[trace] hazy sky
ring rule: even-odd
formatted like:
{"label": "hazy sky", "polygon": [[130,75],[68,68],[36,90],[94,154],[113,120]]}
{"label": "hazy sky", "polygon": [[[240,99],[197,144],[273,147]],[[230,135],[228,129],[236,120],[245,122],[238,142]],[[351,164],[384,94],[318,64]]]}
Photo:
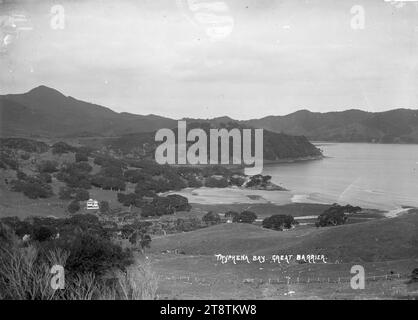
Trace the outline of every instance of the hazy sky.
{"label": "hazy sky", "polygon": [[[397,3],[380,0],[312,0],[308,1],[288,0],[203,0],[95,0],[15,1],[0,0],[0,72],[0,94],[25,92],[41,84],[53,87],[67,95],[106,106],[115,110],[141,114],[155,114],[177,118],[188,117],[204,118],[227,115],[239,119],[257,118],[269,115],[283,115],[301,109],[321,112],[357,108],[372,111],[386,110],[400,107],[418,108],[418,2]],[[63,5],[65,22],[64,29],[54,29],[50,25],[57,26],[56,12],[51,15],[51,6]],[[363,27],[361,19],[362,12],[365,18]]]}

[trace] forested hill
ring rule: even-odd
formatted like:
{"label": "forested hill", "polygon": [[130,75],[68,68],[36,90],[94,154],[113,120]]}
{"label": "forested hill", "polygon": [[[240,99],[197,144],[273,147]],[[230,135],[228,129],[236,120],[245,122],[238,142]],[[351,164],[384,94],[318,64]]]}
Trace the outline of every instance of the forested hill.
{"label": "forested hill", "polygon": [[358,110],[350,110],[339,112],[320,113],[303,110],[284,116],[269,116],[264,118],[246,121],[244,123],[251,126],[270,130],[276,132],[282,132],[293,135],[303,135],[312,141],[359,142],[390,143],[418,143],[418,110],[404,109],[398,109],[394,110],[375,113]]}
{"label": "forested hill", "polygon": [[[56,90],[45,86],[41,86],[23,94],[12,94],[0,96],[1,136],[6,137],[43,137],[62,138],[85,137],[93,136],[102,137],[106,144],[113,149],[121,150],[125,153],[130,153],[151,151],[155,148],[155,131],[161,128],[177,128],[177,120],[153,115],[140,115],[124,113],[118,113],[108,108],[68,97]],[[264,157],[268,160],[275,160],[316,156],[320,155],[320,151],[315,147],[304,137],[271,132],[266,130],[264,134]],[[213,127],[217,127],[233,120],[225,117],[216,119]],[[244,126],[235,122],[235,126]],[[109,139],[104,137],[115,137]]]}
{"label": "forested hill", "polygon": [[[293,159],[313,157],[320,157],[323,153],[311,143],[303,136],[293,136],[281,133],[277,133],[265,130],[263,132],[263,154],[264,160],[274,161],[278,161],[286,159]],[[136,133],[122,136],[116,139],[109,139],[107,144],[109,148],[115,151],[135,155],[136,152],[139,155],[146,153],[151,156],[160,142],[155,142],[155,133]],[[241,130],[250,127],[245,127],[235,122],[211,124],[207,122],[202,123],[194,122],[188,123],[187,129],[198,128],[204,129],[207,134],[208,144],[208,157],[210,154],[209,141],[210,137],[209,128],[225,128],[230,131],[233,127]],[[177,128],[172,128],[176,136],[177,142]],[[254,150],[254,135],[252,138],[252,150]],[[230,154],[232,158],[232,143],[230,149]],[[188,142],[189,145],[194,142]]]}

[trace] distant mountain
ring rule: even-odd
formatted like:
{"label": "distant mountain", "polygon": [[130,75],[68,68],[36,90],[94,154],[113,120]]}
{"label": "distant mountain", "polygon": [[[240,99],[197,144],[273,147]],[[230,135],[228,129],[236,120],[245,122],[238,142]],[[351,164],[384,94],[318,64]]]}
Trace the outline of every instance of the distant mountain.
{"label": "distant mountain", "polygon": [[[4,137],[11,136],[42,136],[60,138],[90,136],[109,137],[105,139],[109,147],[127,153],[147,151],[151,153],[156,146],[154,132],[161,128],[177,128],[177,120],[154,115],[139,115],[127,113],[117,113],[108,108],[68,97],[56,90],[45,86],[40,86],[24,94],[12,94],[0,96],[0,135]],[[321,152],[304,137],[276,133],[265,130],[264,135],[264,147],[265,159],[274,160],[321,156]],[[221,117],[209,120],[212,127],[221,127],[228,123],[234,123],[238,125],[236,121],[228,117]],[[192,123],[192,119],[188,119],[188,123]]]}
{"label": "distant mountain", "polygon": [[[161,128],[173,128],[177,126],[176,120],[155,115],[140,115],[123,112],[119,113],[105,107],[68,97],[56,90],[45,86],[39,86],[26,93],[18,94],[0,95],[0,136],[51,136],[56,137],[79,136],[118,136],[126,134],[142,132],[153,132]],[[232,122],[237,122],[241,125],[257,128],[262,128],[273,132],[306,137],[310,140],[325,141],[350,142],[409,143],[418,143],[418,110],[402,109],[398,109],[390,111],[375,113],[358,110],[350,110],[339,112],[320,113],[303,110],[284,116],[271,116],[245,121],[238,121],[226,116],[206,120],[186,118],[187,122],[207,122],[214,126],[219,126]]]}
{"label": "distant mountain", "polygon": [[172,127],[176,125],[176,121],[172,119],[151,115],[146,116],[127,113],[117,113],[108,108],[68,97],[56,90],[45,86],[39,86],[24,94],[12,94],[0,96],[0,132],[2,136],[10,136],[14,135],[25,136],[35,135],[60,137],[71,136],[112,136],[134,132],[150,132],[162,127]]}
{"label": "distant mountain", "polygon": [[[268,130],[264,130],[263,135],[263,156],[264,160],[277,161],[288,159],[297,159],[313,157],[315,158],[323,156],[321,151],[312,144],[303,136],[293,136],[281,133],[272,132]],[[132,133],[116,138],[108,139],[107,146],[111,149],[125,154],[140,155],[148,154],[153,156],[155,149],[159,143],[155,142],[155,133]],[[235,128],[242,130],[247,127],[236,122],[230,121],[226,124],[224,122],[218,123],[213,123],[209,120],[201,122],[193,122],[189,119],[187,122],[187,130],[194,128],[199,128],[204,130],[209,140],[210,135],[209,129],[224,127],[228,130]],[[176,128],[172,128],[175,134],[176,138],[178,133]],[[210,156],[209,142],[207,154]],[[230,156],[232,160],[232,148],[230,148]],[[254,135],[251,142],[254,143]],[[193,141],[187,144],[193,144]]]}
{"label": "distant mountain", "polygon": [[391,143],[418,143],[418,110],[402,109],[397,109],[389,111],[376,113],[367,112],[359,110],[349,110],[341,112],[316,113],[305,110],[298,111],[294,113],[284,116],[270,116],[260,119],[245,121],[243,123],[256,128],[262,128],[276,132],[281,132],[293,135],[305,135],[309,140],[324,141],[349,142],[368,142]]}

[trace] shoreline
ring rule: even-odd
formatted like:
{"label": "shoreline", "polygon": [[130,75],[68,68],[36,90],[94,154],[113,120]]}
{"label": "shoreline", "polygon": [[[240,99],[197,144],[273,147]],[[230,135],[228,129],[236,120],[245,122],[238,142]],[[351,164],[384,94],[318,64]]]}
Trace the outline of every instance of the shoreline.
{"label": "shoreline", "polygon": [[274,160],[263,160],[263,165],[271,165],[285,163],[291,163],[308,161],[321,160],[328,157],[322,155],[319,155],[315,156],[310,156],[294,158],[286,158]]}
{"label": "shoreline", "polygon": [[[333,203],[310,199],[309,194],[297,194],[291,191],[274,191],[258,190],[235,187],[221,188],[211,188],[203,187],[199,188],[186,188],[179,191],[169,191],[161,195],[178,194],[187,198],[190,204],[198,207],[201,206],[241,207],[249,207],[254,206],[259,207],[264,206],[269,207],[298,206],[296,205],[313,206],[331,206]],[[386,218],[393,218],[407,213],[414,208],[401,206],[401,207],[389,209],[363,207],[364,210],[372,210]]]}

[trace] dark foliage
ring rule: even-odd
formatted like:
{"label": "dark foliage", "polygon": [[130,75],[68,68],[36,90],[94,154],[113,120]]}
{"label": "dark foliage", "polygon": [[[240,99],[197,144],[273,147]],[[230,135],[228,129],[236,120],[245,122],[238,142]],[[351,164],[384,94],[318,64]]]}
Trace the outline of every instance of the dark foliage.
{"label": "dark foliage", "polygon": [[222,177],[210,177],[205,180],[205,185],[206,187],[215,188],[223,188],[228,187],[228,181],[226,178]]}
{"label": "dark foliage", "polygon": [[0,144],[2,147],[6,147],[11,149],[22,150],[29,153],[34,152],[38,153],[42,153],[48,151],[49,147],[46,143],[34,140],[22,138],[0,138]]}
{"label": "dark foliage", "polygon": [[59,170],[57,169],[58,164],[56,161],[48,160],[43,160],[38,166],[38,171],[41,173],[53,173]]}
{"label": "dark foliage", "polygon": [[27,197],[32,199],[43,198],[47,198],[53,195],[52,187],[43,181],[35,177],[28,177],[24,180],[11,180],[11,191],[21,192]]}
{"label": "dark foliage", "polygon": [[68,212],[72,214],[75,213],[80,210],[80,205],[78,201],[74,200],[72,201],[71,201],[67,208]]}
{"label": "dark foliage", "polygon": [[353,213],[360,212],[362,209],[359,207],[354,207],[350,205],[342,206],[334,203],[331,207],[326,210],[318,217],[318,221],[315,225],[319,227],[334,226],[344,224],[348,218],[347,213]]}
{"label": "dark foliage", "polygon": [[270,217],[264,219],[262,224],[264,228],[272,229],[274,230],[281,231],[285,228],[286,229],[291,229],[293,225],[297,224],[297,221],[292,217],[294,216],[286,215],[282,215],[278,214],[280,215],[273,215]]}
{"label": "dark foliage", "polygon": [[221,218],[220,218],[219,214],[215,213],[211,211],[207,213],[202,217],[202,221],[203,221],[209,225],[219,224],[221,222]]}
{"label": "dark foliage", "polygon": [[250,224],[254,222],[257,218],[257,216],[254,212],[250,211],[244,211],[242,212],[241,212],[239,216],[238,216],[234,222],[245,223],[250,223]]}
{"label": "dark foliage", "polygon": [[70,145],[66,143],[61,141],[62,142],[58,142],[52,145],[52,153],[55,154],[62,154],[70,152],[76,152],[77,148]]}

